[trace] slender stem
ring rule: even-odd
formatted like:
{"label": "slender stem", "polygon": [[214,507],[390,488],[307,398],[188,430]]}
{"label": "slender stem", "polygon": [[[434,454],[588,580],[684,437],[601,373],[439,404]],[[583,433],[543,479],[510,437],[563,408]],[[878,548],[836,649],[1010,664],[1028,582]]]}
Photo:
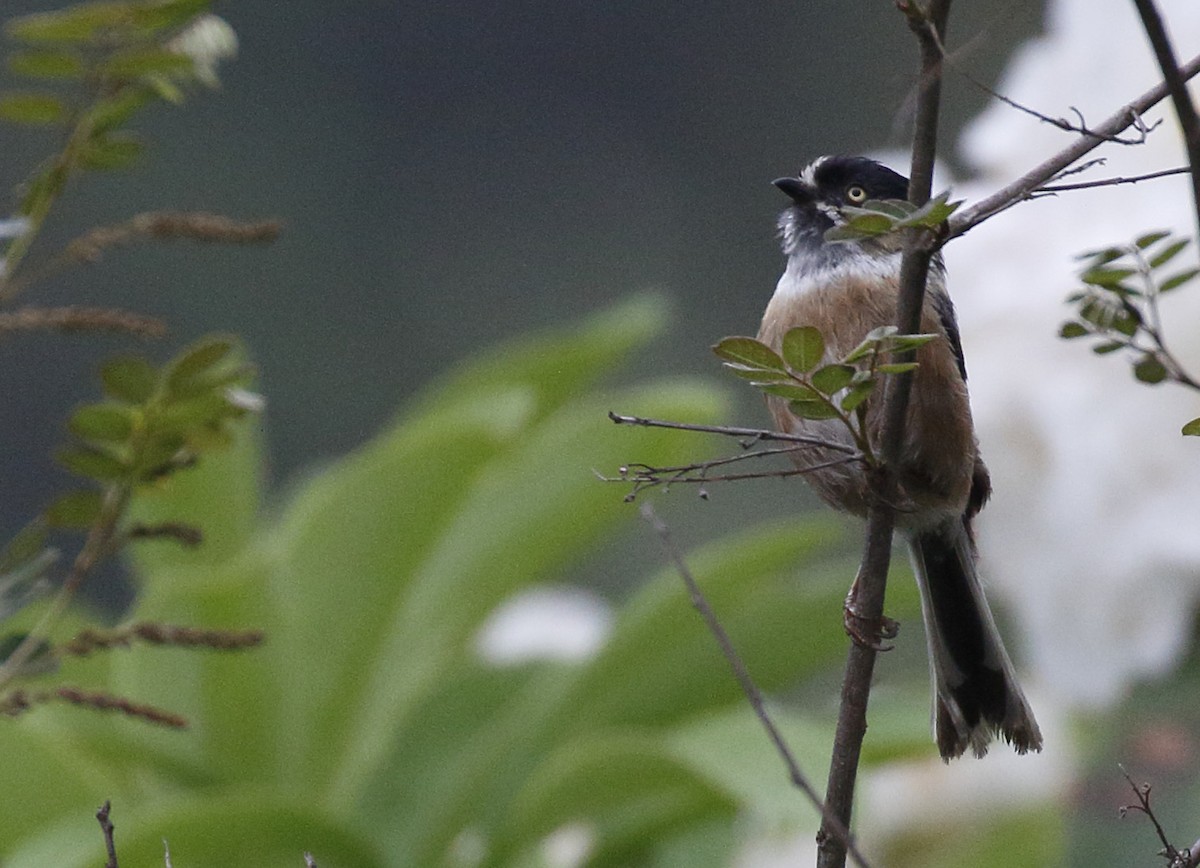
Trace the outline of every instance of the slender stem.
{"label": "slender stem", "polygon": [[1176,57],[1160,15],[1153,0],[1133,0],[1136,7],[1162,73],[1178,118],[1186,147],[1191,173],[1193,199],[1199,238],[1200,234],[1200,118],[1188,92],[1185,80],[1180,74]]}
{"label": "slender stem", "polygon": [[668,528],[649,503],[641,507],[641,515],[657,533],[664,548],[684,583],[692,603],[713,635],[734,676],[772,743],[788,770],[790,780],[823,815],[823,829],[827,823],[830,830],[861,868],[869,868],[869,864],[856,846],[846,825],[834,816],[805,776],[789,746],[768,712],[763,696],[697,582],[680,551],[672,539]]}
{"label": "slender stem", "polygon": [[[870,470],[874,500],[869,510],[863,558],[853,589],[855,616],[867,624],[882,623],[895,514],[896,486],[892,470],[900,453],[911,385],[910,373],[890,378],[884,397],[884,419],[881,446],[883,464]],[[908,201],[919,206],[928,201],[936,152],[942,61],[941,57],[951,0],[931,0],[923,10],[913,0],[898,2],[919,42],[921,64]],[[848,653],[826,794],[827,811],[851,829],[852,805],[867,722],[866,716],[877,648],[852,640]],[[918,334],[927,273],[935,240],[928,231],[908,233],[901,266],[897,326],[902,334]],[[818,868],[842,868],[845,864],[846,848],[829,823],[823,823],[818,838]]]}
{"label": "slender stem", "polygon": [[128,502],[130,490],[126,484],[111,486],[105,493],[100,514],[93,523],[68,575],[48,608],[32,629],[0,666],[0,690],[12,682],[41,646],[53,626],[65,612],[86,578],[109,551],[111,543],[115,536],[118,523]]}
{"label": "slender stem", "polygon": [[858,449],[843,443],[807,435],[778,432],[773,430],[685,423],[620,414],[610,411],[608,415],[614,423],[719,434],[727,436],[750,438],[752,442],[763,441],[779,441],[811,445],[853,456],[859,456]]}

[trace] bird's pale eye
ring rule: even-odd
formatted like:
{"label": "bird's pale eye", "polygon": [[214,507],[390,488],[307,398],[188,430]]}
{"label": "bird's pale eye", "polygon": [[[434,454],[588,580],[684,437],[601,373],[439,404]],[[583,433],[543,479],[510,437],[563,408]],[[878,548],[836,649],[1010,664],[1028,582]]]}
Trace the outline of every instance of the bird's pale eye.
{"label": "bird's pale eye", "polygon": [[868,198],[866,190],[862,186],[856,185],[852,185],[846,189],[845,195],[848,201],[855,204],[864,202]]}

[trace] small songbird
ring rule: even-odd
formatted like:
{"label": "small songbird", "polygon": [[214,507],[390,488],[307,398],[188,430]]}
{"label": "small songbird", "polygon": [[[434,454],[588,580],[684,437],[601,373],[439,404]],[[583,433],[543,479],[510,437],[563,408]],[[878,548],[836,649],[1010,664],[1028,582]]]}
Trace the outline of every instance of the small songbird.
{"label": "small songbird", "polygon": [[[971,522],[990,494],[990,482],[974,433],[959,333],[940,257],[935,257],[929,272],[920,331],[937,337],[918,350],[899,463],[891,468],[897,484],[896,526],[908,542],[920,590],[934,689],[933,730],[943,760],[961,756],[969,747],[976,756],[984,755],[992,738],[1001,736],[1020,753],[1042,749],[1042,735],[1017,681],[978,577]],[[797,176],[773,181],[793,201],[778,219],[787,266],[766,309],[758,338],[777,350],[789,328],[815,326],[826,340],[826,363],[842,358],[860,344],[871,329],[896,324],[902,242],[894,234],[833,243],[825,240],[826,230],[846,222],[842,209],[871,200],[907,198],[908,180],[877,162],[863,157],[827,156],[815,160]],[[843,454],[815,446],[792,452],[794,459],[821,498],[838,510],[865,517],[872,497],[863,463],[836,461]],[[838,420],[808,420],[793,414],[786,399],[768,396],[768,406],[778,429],[854,446],[851,435]],[[880,442],[882,389],[867,401],[867,428],[874,442]]]}

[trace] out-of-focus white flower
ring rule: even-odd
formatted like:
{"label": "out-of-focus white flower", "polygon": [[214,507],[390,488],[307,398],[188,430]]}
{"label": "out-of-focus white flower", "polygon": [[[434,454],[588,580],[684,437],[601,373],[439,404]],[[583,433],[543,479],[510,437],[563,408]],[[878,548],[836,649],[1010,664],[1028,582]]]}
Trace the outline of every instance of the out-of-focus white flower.
{"label": "out-of-focus white flower", "polygon": [[186,55],[192,59],[196,78],[210,88],[219,88],[219,80],[216,73],[220,63],[237,56],[238,42],[236,32],[229,23],[217,15],[207,14],[199,16],[167,43],[167,49],[175,53]]}
{"label": "out-of-focus white flower", "polygon": [[592,658],[607,638],[612,628],[612,612],[608,604],[594,594],[582,589],[560,587],[530,589],[519,594],[504,603],[492,613],[481,628],[476,640],[478,654],[493,665],[515,665],[536,660],[580,661]]}
{"label": "out-of-focus white flower", "polygon": [[596,834],[593,826],[581,822],[564,824],[542,840],[540,849],[545,865],[549,868],[577,868],[585,864],[595,847]]}
{"label": "out-of-focus white flower", "polygon": [[[1177,178],[1070,193],[1017,206],[947,246],[946,257],[963,334],[979,437],[996,486],[993,500],[979,518],[984,573],[1008,601],[1028,639],[1027,667],[1063,701],[1098,705],[1117,699],[1134,679],[1169,669],[1185,645],[1200,587],[1200,440],[1180,437],[1181,424],[1200,414],[1200,396],[1174,385],[1151,387],[1135,382],[1123,355],[1094,356],[1085,340],[1063,341],[1055,333],[1070,312],[1063,299],[1076,286],[1074,253],[1131,240],[1146,231],[1164,229],[1194,236],[1194,211],[1187,180]],[[1051,116],[1068,116],[1075,105],[1093,125],[1161,79],[1132,5],[1125,0],[1059,0],[1050,4],[1046,34],[1020,49],[998,90]],[[1017,177],[1068,143],[1073,136],[997,103],[968,128],[961,143],[964,158],[977,172],[974,183],[957,186],[955,194],[972,200]],[[1164,121],[1140,147],[1107,144],[1095,153],[1108,164],[1074,180],[1143,173],[1187,163],[1172,109],[1165,102],[1146,119]],[[1190,285],[1163,300],[1168,344],[1193,372],[1200,372],[1200,285]],[[1200,5],[1193,0],[1162,0],[1159,4],[1181,59],[1200,52]],[[1179,259],[1180,268],[1196,259],[1193,251]]]}
{"label": "out-of-focus white flower", "polygon": [[28,232],[32,225],[31,221],[25,217],[13,217],[15,218],[0,219],[0,240],[5,240],[17,238]]}

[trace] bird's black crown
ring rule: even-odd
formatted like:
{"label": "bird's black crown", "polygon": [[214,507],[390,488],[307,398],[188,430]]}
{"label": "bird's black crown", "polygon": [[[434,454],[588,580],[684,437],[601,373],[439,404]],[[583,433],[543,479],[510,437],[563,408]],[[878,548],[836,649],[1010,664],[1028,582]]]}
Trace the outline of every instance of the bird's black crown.
{"label": "bird's black crown", "polygon": [[813,161],[796,176],[776,179],[773,183],[792,199],[792,205],[783,212],[779,222],[785,254],[792,254],[806,247],[813,250],[822,247],[824,233],[839,222],[841,209],[846,206],[859,205],[868,200],[908,198],[908,179],[878,162],[862,156],[823,156]]}

